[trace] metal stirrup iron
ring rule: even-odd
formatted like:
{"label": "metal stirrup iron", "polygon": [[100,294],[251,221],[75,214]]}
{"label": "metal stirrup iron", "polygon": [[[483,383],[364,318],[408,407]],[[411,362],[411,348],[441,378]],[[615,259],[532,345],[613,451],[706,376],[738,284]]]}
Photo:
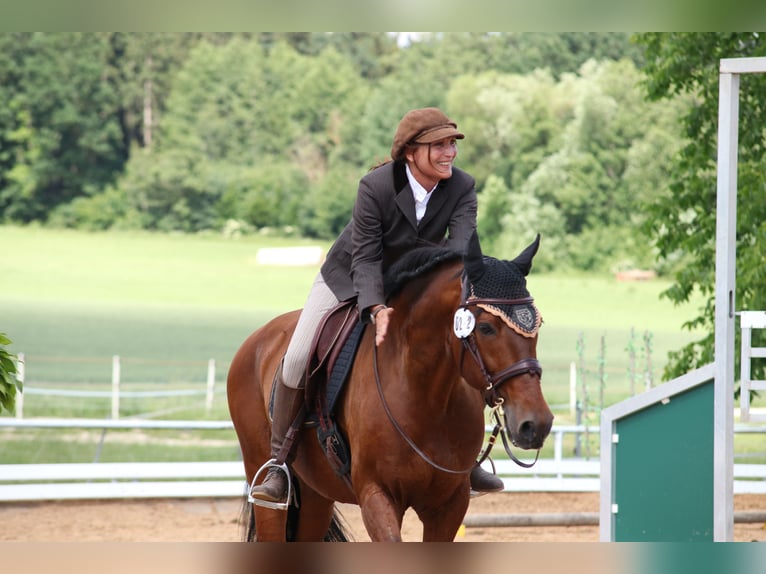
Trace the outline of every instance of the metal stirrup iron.
{"label": "metal stirrup iron", "polygon": [[[292,480],[287,463],[283,463],[279,464],[275,458],[271,458],[258,469],[248,489],[248,502],[262,507],[279,510],[287,510],[293,495],[292,484]],[[285,502],[276,502],[259,499],[252,496],[252,489],[256,486],[256,482],[259,476],[270,468],[277,468],[286,474],[287,482],[287,494]]]}

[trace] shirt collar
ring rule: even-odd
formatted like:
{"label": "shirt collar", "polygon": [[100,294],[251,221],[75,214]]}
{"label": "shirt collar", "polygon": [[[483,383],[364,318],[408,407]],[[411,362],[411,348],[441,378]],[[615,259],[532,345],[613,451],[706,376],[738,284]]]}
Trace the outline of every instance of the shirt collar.
{"label": "shirt collar", "polygon": [[416,179],[413,174],[408,164],[405,164],[406,172],[407,177],[415,199],[416,201],[421,202],[438,186],[438,182],[431,190],[426,190]]}

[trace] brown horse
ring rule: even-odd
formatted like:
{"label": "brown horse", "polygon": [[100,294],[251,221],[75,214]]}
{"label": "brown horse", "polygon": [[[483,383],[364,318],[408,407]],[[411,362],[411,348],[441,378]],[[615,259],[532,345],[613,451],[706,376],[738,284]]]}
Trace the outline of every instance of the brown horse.
{"label": "brown horse", "polygon": [[[385,342],[376,349],[372,327],[365,330],[345,388],[337,403],[336,422],[346,438],[351,460],[350,483],[336,475],[312,429],[303,428],[291,474],[300,503],[288,511],[250,506],[248,539],[263,541],[319,541],[334,532],[341,541],[346,537],[338,525],[334,502],[359,504],[366,529],[372,541],[401,541],[401,524],[406,510],[412,507],[423,524],[423,541],[453,541],[468,508],[470,493],[469,475],[485,438],[484,406],[495,407],[513,444],[524,449],[540,449],[554,419],[541,391],[541,370],[536,358],[537,332],[541,319],[526,288],[526,280],[540,237],[511,262],[482,256],[476,238],[466,256],[438,248],[420,248],[404,256],[386,273],[388,304],[395,309]],[[236,353],[228,375],[229,408],[242,450],[248,484],[269,456],[270,427],[268,409],[272,382],[299,315],[297,311],[277,317],[251,335]]]}

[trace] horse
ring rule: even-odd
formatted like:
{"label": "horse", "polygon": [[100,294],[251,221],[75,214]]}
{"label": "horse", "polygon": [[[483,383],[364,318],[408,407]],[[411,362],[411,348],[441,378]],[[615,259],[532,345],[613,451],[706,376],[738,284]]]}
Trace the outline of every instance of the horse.
{"label": "horse", "polygon": [[[541,317],[525,285],[540,240],[539,236],[511,262],[484,256],[475,237],[465,254],[438,247],[417,248],[399,259],[386,273],[387,304],[394,308],[385,341],[376,348],[373,329],[366,325],[344,389],[337,401],[335,419],[348,444],[350,471],[345,479],[331,466],[313,428],[301,427],[297,454],[290,470],[298,501],[286,511],[244,503],[245,539],[249,541],[313,541],[350,539],[334,503],[357,504],[371,541],[400,541],[403,514],[412,507],[422,524],[422,541],[453,541],[470,503],[469,475],[485,443],[485,406],[489,405],[502,423],[501,430],[517,448],[540,450],[554,420],[541,388],[542,370],[535,354]],[[270,458],[269,399],[274,376],[297,322],[299,310],[278,316],[250,335],[236,352],[227,377],[228,406],[241,449],[248,484],[257,483],[260,466]]]}

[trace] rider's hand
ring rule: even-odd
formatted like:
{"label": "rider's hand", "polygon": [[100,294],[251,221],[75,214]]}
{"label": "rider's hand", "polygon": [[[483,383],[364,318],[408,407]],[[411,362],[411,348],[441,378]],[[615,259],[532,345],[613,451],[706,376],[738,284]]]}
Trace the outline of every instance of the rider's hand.
{"label": "rider's hand", "polygon": [[375,343],[377,347],[384,341],[387,331],[390,318],[394,311],[393,307],[384,307],[375,313],[373,322],[375,327]]}

